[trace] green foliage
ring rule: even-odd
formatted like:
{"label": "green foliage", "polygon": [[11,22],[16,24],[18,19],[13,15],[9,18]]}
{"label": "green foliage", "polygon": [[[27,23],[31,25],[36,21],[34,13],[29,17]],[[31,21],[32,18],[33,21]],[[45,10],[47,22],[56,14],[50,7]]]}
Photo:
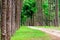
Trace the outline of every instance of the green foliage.
{"label": "green foliage", "polygon": [[35,0],[25,0],[23,6],[23,8],[22,11],[23,9],[22,14],[23,14],[27,16],[27,17],[31,17],[36,11],[36,4]]}
{"label": "green foliage", "polygon": [[[23,8],[22,8],[22,12],[21,12],[22,14],[21,14],[21,17],[22,19],[21,19],[21,23],[24,23],[26,21],[26,19],[28,19],[28,18],[32,18],[33,14],[37,11],[37,7],[36,7],[36,0],[25,0],[23,1]],[[52,0],[52,2],[51,3],[53,3],[53,4],[51,4],[51,8],[49,7],[48,0],[43,0],[42,8],[44,13],[44,17],[43,20],[45,22],[47,21],[47,22],[52,22],[52,20],[54,20],[54,17],[55,17],[55,0]],[[59,9],[60,9],[60,0],[59,0]],[[59,17],[60,17],[60,13],[59,13]],[[38,14],[38,13],[37,13]],[[38,16],[38,15],[37,16]]]}
{"label": "green foliage", "polygon": [[24,0],[23,3],[23,5],[21,15],[21,21],[22,23],[26,21],[27,18],[31,18],[33,14],[37,11],[36,5],[36,1],[34,0]]}

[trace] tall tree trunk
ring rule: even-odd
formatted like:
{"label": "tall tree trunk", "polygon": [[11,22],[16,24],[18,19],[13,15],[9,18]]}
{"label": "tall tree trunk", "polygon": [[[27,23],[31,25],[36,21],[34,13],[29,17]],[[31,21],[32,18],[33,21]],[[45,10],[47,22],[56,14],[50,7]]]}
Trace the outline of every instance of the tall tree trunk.
{"label": "tall tree trunk", "polygon": [[34,15],[32,15],[30,19],[30,26],[34,26]]}
{"label": "tall tree trunk", "polygon": [[6,20],[7,8],[7,0],[2,0],[2,10],[1,21],[1,40],[7,40],[6,31]]}
{"label": "tall tree trunk", "polygon": [[20,0],[16,0],[15,4],[16,4],[15,8],[16,6],[16,14],[15,12],[16,20],[16,28],[19,29],[20,23]]}
{"label": "tall tree trunk", "polygon": [[13,8],[12,12],[12,16],[11,27],[12,25],[11,30],[13,36],[13,32],[14,33],[16,29],[15,28],[15,0],[13,0],[13,5],[12,10]]}
{"label": "tall tree trunk", "polygon": [[59,4],[58,0],[54,1],[56,2],[55,5],[56,3],[55,8],[55,20],[54,24],[55,26],[59,26],[59,20],[58,20],[59,18],[58,11],[59,13],[58,2]]}
{"label": "tall tree trunk", "polygon": [[43,18],[42,7],[42,0],[40,0],[39,3],[39,5],[38,9],[39,7],[38,12],[38,20],[37,20],[39,24],[39,26],[43,26]]}
{"label": "tall tree trunk", "polygon": [[7,31],[7,40],[10,40],[11,34],[11,20],[12,8],[12,0],[8,0],[7,2],[9,3],[7,3],[8,7],[7,14],[6,23],[7,27],[6,25]]}
{"label": "tall tree trunk", "polygon": [[[48,4],[49,6],[48,11],[49,9],[48,13],[51,14],[51,0],[48,0]],[[49,27],[50,25],[50,14],[48,18],[49,18],[48,22],[49,20],[48,25]]]}
{"label": "tall tree trunk", "polygon": [[33,13],[32,20],[32,26],[34,26],[34,15]]}
{"label": "tall tree trunk", "polygon": [[20,27],[21,25],[21,13],[23,2],[23,0],[20,0]]}
{"label": "tall tree trunk", "polygon": [[[38,12],[39,10],[37,10],[37,11],[34,15],[34,26],[38,26],[39,25],[38,20]],[[36,3],[37,9],[39,9],[39,4],[40,0],[36,0]]]}

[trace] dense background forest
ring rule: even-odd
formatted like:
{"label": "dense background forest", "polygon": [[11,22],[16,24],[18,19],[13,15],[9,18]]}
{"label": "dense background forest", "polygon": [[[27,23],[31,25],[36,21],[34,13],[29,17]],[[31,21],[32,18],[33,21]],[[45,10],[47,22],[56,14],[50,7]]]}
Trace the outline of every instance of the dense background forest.
{"label": "dense background forest", "polygon": [[[60,20],[60,4],[59,3],[60,3],[60,0],[58,2],[56,0],[25,0],[23,2],[22,12],[21,12],[21,23],[22,25],[26,25],[27,26],[27,25],[33,26],[34,24],[35,26],[58,26],[60,24],[60,21],[59,21]],[[29,20],[30,20],[30,21]],[[29,21],[29,22],[28,22]]]}
{"label": "dense background forest", "polygon": [[[37,26],[41,25],[39,26],[51,26],[49,25],[53,26],[56,26],[60,24],[60,20],[59,22],[60,18],[60,0],[59,0],[57,4],[56,1],[56,0],[51,1],[53,0],[39,0],[41,1],[37,0],[24,0],[23,3],[22,9],[21,12],[21,23],[20,21],[21,24],[19,25],[26,25],[27,26],[28,25],[33,26],[33,25]],[[1,20],[1,9],[0,11],[0,22]],[[1,8],[1,3],[0,4],[0,10]],[[29,20],[30,20],[30,21],[29,22]],[[0,1],[1,2],[1,0]]]}

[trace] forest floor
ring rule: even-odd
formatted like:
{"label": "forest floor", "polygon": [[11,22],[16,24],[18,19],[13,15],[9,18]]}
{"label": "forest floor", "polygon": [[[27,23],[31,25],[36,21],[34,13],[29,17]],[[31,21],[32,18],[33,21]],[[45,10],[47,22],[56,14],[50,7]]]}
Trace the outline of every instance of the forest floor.
{"label": "forest floor", "polygon": [[29,28],[26,26],[27,27],[23,26],[25,27],[20,27],[20,29],[16,31],[16,32],[11,38],[11,40],[52,40],[49,35],[49,34],[46,33],[39,30]]}
{"label": "forest floor", "polygon": [[[44,28],[40,27],[42,28],[38,27],[34,27],[28,26],[30,27],[25,26],[27,27],[23,26],[25,27],[20,27],[20,29],[16,31],[16,32],[11,38],[11,40],[60,40],[60,33],[59,35],[60,31],[60,29],[59,31],[60,27],[57,31],[54,27],[54,29],[52,28],[53,29],[49,28]],[[47,33],[47,31],[48,31],[48,32]],[[55,33],[55,34],[54,35],[54,33]]]}
{"label": "forest floor", "polygon": [[60,29],[59,31],[60,28],[56,29],[58,28],[52,28],[54,27],[50,28],[43,28],[45,27],[42,28],[29,26],[29,28],[39,30],[49,34],[50,36],[53,40],[60,40]]}

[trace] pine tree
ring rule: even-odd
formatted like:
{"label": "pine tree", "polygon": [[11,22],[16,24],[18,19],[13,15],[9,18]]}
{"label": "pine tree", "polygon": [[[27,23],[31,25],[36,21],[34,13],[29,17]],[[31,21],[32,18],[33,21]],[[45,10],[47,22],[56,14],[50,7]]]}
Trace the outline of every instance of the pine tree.
{"label": "pine tree", "polygon": [[58,21],[59,18],[59,14],[58,16],[59,9],[58,5],[59,1],[57,0],[55,0],[55,19],[54,24],[55,26],[59,26],[59,19]]}
{"label": "pine tree", "polygon": [[12,19],[11,18],[12,22],[11,20],[11,27],[12,25],[11,30],[12,36],[16,29],[15,26],[15,0],[13,0],[12,7],[12,15],[11,13]]}
{"label": "pine tree", "polygon": [[1,40],[7,40],[6,28],[6,20],[7,8],[7,0],[2,0],[2,10],[1,21]]}
{"label": "pine tree", "polygon": [[20,27],[20,16],[21,14],[20,13],[21,9],[20,11],[21,4],[20,6],[21,0],[16,0],[15,3],[16,12],[15,10],[16,13],[15,14],[16,17],[15,18],[16,25],[15,23],[17,29],[21,28]]}
{"label": "pine tree", "polygon": [[7,31],[6,29],[7,33],[7,40],[10,40],[11,36],[11,20],[12,16],[11,18],[12,10],[12,2],[13,4],[12,0],[8,0],[7,3],[8,6],[7,11],[6,23],[6,27]]}

